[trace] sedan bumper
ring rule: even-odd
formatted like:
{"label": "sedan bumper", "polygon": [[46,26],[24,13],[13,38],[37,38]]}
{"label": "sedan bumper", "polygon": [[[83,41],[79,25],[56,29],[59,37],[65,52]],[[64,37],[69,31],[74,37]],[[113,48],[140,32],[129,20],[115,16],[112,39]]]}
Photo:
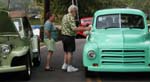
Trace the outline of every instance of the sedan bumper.
{"label": "sedan bumper", "polygon": [[13,72],[17,72],[26,70],[26,66],[24,65],[20,66],[13,67],[5,66],[0,66],[0,73],[4,73]]}

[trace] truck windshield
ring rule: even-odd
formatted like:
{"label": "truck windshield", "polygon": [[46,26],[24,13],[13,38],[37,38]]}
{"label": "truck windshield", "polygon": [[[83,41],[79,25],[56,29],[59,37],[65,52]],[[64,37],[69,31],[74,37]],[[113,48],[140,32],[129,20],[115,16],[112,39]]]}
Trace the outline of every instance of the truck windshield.
{"label": "truck windshield", "polygon": [[127,14],[120,14],[122,15],[118,14],[114,14],[116,15],[105,15],[97,17],[97,20],[96,25],[97,29],[101,29],[116,28],[131,28],[140,29],[144,29],[144,24],[143,17],[139,15]]}

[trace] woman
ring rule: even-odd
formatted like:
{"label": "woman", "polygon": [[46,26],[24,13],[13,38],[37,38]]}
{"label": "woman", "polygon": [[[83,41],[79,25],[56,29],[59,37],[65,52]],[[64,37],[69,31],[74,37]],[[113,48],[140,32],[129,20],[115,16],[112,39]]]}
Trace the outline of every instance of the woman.
{"label": "woman", "polygon": [[45,72],[46,71],[54,71],[54,69],[55,68],[51,67],[51,61],[53,53],[55,50],[55,42],[57,39],[57,31],[56,27],[54,27],[53,23],[55,19],[55,16],[53,14],[49,13],[47,13],[47,18],[49,19],[45,22],[44,27],[44,43],[45,43],[48,50],[48,54],[46,60]]}
{"label": "woman", "polygon": [[62,20],[62,26],[61,30],[62,36],[62,41],[65,54],[64,55],[64,63],[62,67],[63,70],[67,70],[67,72],[74,72],[78,71],[78,68],[76,68],[71,65],[72,61],[72,57],[73,53],[75,50],[75,40],[76,32],[79,31],[88,31],[92,28],[88,27],[83,27],[85,28],[81,27],[83,28],[79,27],[76,27],[75,21],[75,17],[77,13],[78,9],[77,6],[73,5],[71,5],[68,9],[68,14],[64,15],[63,19]]}

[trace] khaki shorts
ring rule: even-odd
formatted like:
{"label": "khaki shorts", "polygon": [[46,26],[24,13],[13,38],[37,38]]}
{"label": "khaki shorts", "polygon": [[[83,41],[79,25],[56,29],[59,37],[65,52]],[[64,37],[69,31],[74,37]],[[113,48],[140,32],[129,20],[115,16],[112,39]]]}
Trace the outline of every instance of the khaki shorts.
{"label": "khaki shorts", "polygon": [[55,46],[56,48],[55,44],[55,40],[53,39],[44,39],[44,42],[49,52],[50,51],[55,51]]}

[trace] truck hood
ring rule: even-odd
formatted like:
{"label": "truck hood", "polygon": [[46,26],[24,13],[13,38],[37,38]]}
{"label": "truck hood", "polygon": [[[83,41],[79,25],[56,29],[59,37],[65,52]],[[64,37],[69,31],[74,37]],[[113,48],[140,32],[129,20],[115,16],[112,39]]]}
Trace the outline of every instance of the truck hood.
{"label": "truck hood", "polygon": [[[143,30],[139,29],[105,29],[107,30],[103,29],[105,30],[101,30],[98,32],[96,32],[96,37],[94,37],[98,39],[95,39],[94,39],[97,44],[101,49],[101,47],[104,48],[131,48],[135,47],[135,48],[141,44],[142,46],[142,44],[145,40],[145,34],[144,34],[145,32]],[[98,35],[98,38],[97,37]]]}

